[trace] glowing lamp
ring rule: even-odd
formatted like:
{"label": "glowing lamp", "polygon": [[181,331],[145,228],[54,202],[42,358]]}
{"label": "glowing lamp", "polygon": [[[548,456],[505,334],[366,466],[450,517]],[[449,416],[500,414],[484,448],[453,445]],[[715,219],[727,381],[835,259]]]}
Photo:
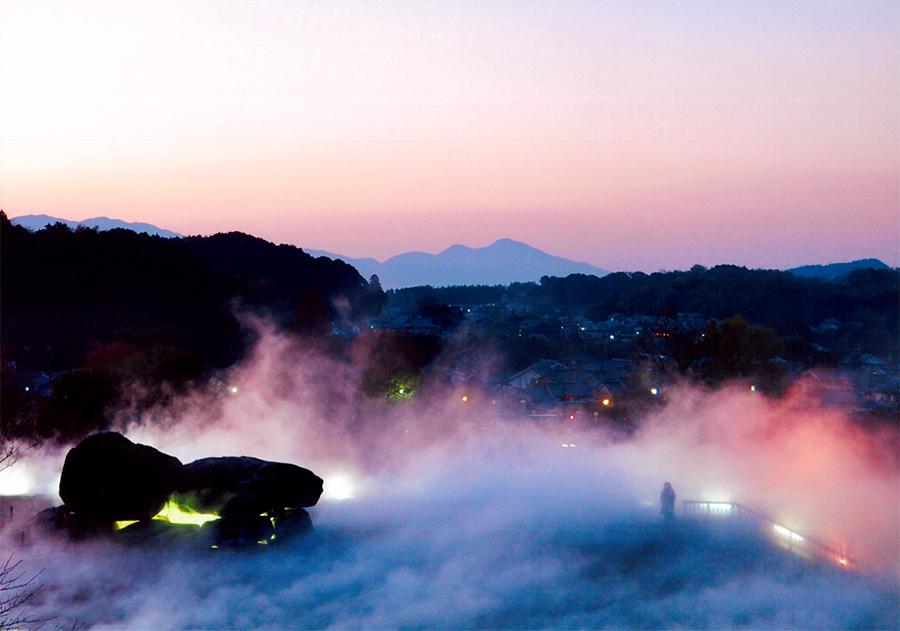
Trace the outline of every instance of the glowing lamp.
{"label": "glowing lamp", "polygon": [[324,487],[324,497],[331,500],[341,501],[354,498],[356,494],[356,490],[352,480],[347,475],[340,474],[327,477]]}
{"label": "glowing lamp", "polygon": [[219,515],[211,513],[201,513],[192,511],[182,506],[171,500],[169,500],[158,514],[152,518],[155,520],[165,521],[176,524],[186,524],[200,526],[208,522],[220,519]]}
{"label": "glowing lamp", "polygon": [[9,467],[0,472],[0,496],[13,496],[26,495],[32,492],[33,484],[31,477],[27,473],[25,468],[21,463],[14,467]]}
{"label": "glowing lamp", "polygon": [[237,394],[239,390],[237,386],[230,386],[229,388],[229,392],[232,394]]}
{"label": "glowing lamp", "polygon": [[463,395],[461,398],[462,402],[468,402],[469,398],[468,395]]}
{"label": "glowing lamp", "polygon": [[650,393],[655,396],[658,395],[659,391],[658,388],[654,387],[652,388],[650,388]]}
{"label": "glowing lamp", "polygon": [[608,398],[604,398],[602,401],[602,405],[606,407],[609,407],[611,404],[611,400]]}
{"label": "glowing lamp", "polygon": [[138,522],[138,520],[124,520],[120,521],[114,521],[114,527],[116,531],[121,530],[133,524]]}

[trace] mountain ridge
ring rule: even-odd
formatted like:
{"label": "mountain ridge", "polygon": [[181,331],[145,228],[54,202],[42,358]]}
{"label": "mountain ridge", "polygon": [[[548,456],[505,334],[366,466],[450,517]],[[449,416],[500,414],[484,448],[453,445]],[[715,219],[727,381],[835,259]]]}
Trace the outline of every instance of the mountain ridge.
{"label": "mountain ridge", "polygon": [[890,269],[890,267],[882,261],[876,258],[866,258],[845,262],[837,262],[826,264],[817,264],[801,266],[785,270],[788,272],[800,277],[813,278],[818,278],[826,280],[833,280],[841,277],[853,271],[861,269]]}
{"label": "mountain ridge", "polygon": [[95,228],[101,231],[116,229],[126,229],[135,232],[170,238],[179,238],[185,236],[176,232],[160,228],[152,224],[141,222],[129,222],[104,216],[99,216],[80,220],[71,220],[43,214],[30,214],[10,218],[12,224],[22,226],[34,231],[56,223],[62,223],[73,229],[81,227],[90,228]]}
{"label": "mountain ridge", "polygon": [[[436,254],[420,251],[411,251],[398,254],[381,261],[372,257],[355,258],[328,251],[300,247],[311,256],[339,260],[355,267],[365,279],[377,274],[385,290],[421,285],[443,286],[458,285],[507,285],[514,282],[534,282],[545,276],[565,276],[575,273],[603,276],[610,272],[587,263],[553,255],[520,241],[503,236],[484,247],[473,247],[456,242]],[[59,221],[73,229],[80,227],[95,228],[102,231],[120,228],[167,238],[184,238],[182,234],[144,222],[129,222],[104,216],[100,216],[78,221],[65,219],[43,214],[30,214],[11,218],[12,223],[35,231]],[[876,258],[866,258],[852,261],[800,266],[784,270],[797,276],[833,280],[859,269],[889,269],[888,265]]]}
{"label": "mountain ridge", "polygon": [[580,273],[600,276],[607,275],[607,271],[586,263],[552,255],[530,245],[508,238],[501,238],[484,247],[473,247],[458,243],[453,244],[436,254],[419,251],[404,252],[381,261],[372,258],[356,259],[320,250],[306,250],[314,255],[322,255],[343,260],[357,268],[365,278],[377,274],[383,287],[387,289],[423,285],[442,286],[457,285],[507,285],[514,282],[536,282],[543,276],[564,276],[574,273]]}

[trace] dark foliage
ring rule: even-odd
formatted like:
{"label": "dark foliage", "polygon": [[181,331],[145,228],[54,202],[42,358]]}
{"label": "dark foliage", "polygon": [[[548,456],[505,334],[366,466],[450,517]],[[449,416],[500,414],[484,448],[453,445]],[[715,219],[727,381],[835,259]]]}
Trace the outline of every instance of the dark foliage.
{"label": "dark foliage", "polygon": [[187,237],[182,242],[188,251],[220,273],[224,273],[232,282],[232,292],[237,293],[245,303],[275,311],[289,311],[298,300],[310,291],[314,291],[327,300],[340,295],[356,303],[368,289],[368,284],[353,267],[340,260],[332,260],[322,257],[316,259],[299,248],[289,245],[275,245],[260,238],[237,232],[229,232],[206,237]]}
{"label": "dark foliage", "polygon": [[[385,300],[381,289],[371,287],[349,264],[324,258],[314,258],[294,246],[276,245],[239,232],[173,240],[119,229],[102,232],[57,224],[36,232],[14,226],[0,210],[0,341],[3,351],[3,435],[20,433],[74,437],[106,426],[108,408],[117,402],[125,384],[141,383],[143,400],[129,403],[152,404],[185,387],[207,370],[228,366],[242,355],[250,340],[235,314],[237,309],[263,311],[278,322],[309,334],[328,335],[333,318],[357,319],[380,309]],[[55,380],[52,395],[37,403],[34,393],[23,395],[22,378],[41,372],[63,373]]]}
{"label": "dark foliage", "polygon": [[503,286],[494,286],[480,285],[478,286],[457,286],[436,288],[428,286],[422,286],[391,290],[387,291],[388,304],[394,309],[411,311],[424,301],[434,303],[442,303],[452,305],[467,305],[499,303],[507,293],[507,288]]}
{"label": "dark foliage", "polygon": [[6,358],[13,358],[32,369],[63,370],[82,366],[92,344],[122,342],[143,350],[164,343],[197,357],[203,366],[223,366],[232,363],[244,349],[244,337],[233,313],[233,302],[262,307],[288,322],[298,301],[313,290],[329,305],[345,298],[352,310],[370,287],[353,268],[340,261],[312,257],[296,247],[272,244],[240,232],[182,239],[167,239],[121,230],[102,232],[86,229],[73,231],[59,223],[34,233],[10,223],[4,213],[0,219],[0,290],[2,294],[3,318],[1,332]]}
{"label": "dark foliage", "polygon": [[440,338],[436,336],[386,332],[373,332],[365,334],[358,344],[361,356],[365,357],[361,383],[361,390],[365,395],[373,397],[391,397],[397,383],[419,383],[422,371],[439,355],[443,347]]}
{"label": "dark foliage", "polygon": [[[811,329],[829,318],[842,322],[840,331],[827,340],[827,346],[837,353],[864,352],[896,357],[900,342],[900,271],[893,269],[861,269],[831,281],[798,277],[790,273],[773,270],[752,270],[731,265],[722,265],[707,269],[698,265],[687,271],[644,273],[616,273],[601,277],[579,274],[563,277],[543,277],[539,283],[519,283],[504,287],[419,287],[389,291],[390,307],[409,307],[425,297],[434,302],[452,305],[468,305],[504,302],[519,305],[534,316],[542,317],[562,312],[602,322],[615,314],[672,317],[679,313],[697,313],[708,319],[723,320],[739,314],[751,323],[769,328],[787,342],[786,349],[794,357],[813,353],[809,345]],[[692,362],[694,358],[683,357],[680,361]],[[688,347],[672,351],[690,352]]]}

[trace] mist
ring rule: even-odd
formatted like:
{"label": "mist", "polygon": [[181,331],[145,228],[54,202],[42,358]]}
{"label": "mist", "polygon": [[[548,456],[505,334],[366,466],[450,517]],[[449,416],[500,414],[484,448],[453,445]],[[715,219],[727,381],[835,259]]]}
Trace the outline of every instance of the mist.
{"label": "mist", "polygon": [[[359,398],[359,364],[334,361],[263,325],[257,345],[245,361],[222,377],[222,387],[205,387],[136,420],[123,408],[120,421],[129,437],[187,461],[211,455],[247,455],[297,463],[325,478],[325,494],[311,513],[316,532],[282,548],[247,551],[212,551],[177,548],[131,548],[107,542],[68,544],[41,538],[18,552],[31,570],[44,570],[36,611],[66,624],[76,620],[91,628],[451,628],[636,627],[897,628],[900,537],[896,432],[862,429],[839,411],[822,405],[813,389],[802,382],[779,400],[768,399],[739,384],[712,392],[683,384],[666,393],[667,403],[641,420],[630,435],[560,422],[549,425],[500,418],[490,405],[466,405],[450,387],[395,406],[371,406]],[[683,518],[666,525],[659,516],[658,493],[664,481],[672,481],[679,499],[739,502],[856,560],[859,572],[799,558],[750,529],[712,527]],[[11,469],[32,492],[54,493],[64,452],[34,454]]]}

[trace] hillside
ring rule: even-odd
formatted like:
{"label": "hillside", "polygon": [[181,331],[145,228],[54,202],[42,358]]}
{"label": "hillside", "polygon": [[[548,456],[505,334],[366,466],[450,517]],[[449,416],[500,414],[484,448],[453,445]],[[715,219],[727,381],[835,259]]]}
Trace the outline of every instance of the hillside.
{"label": "hillside", "polygon": [[353,268],[341,262],[314,258],[294,246],[276,245],[248,235],[233,233],[181,239],[170,239],[119,229],[109,231],[75,230],[58,224],[35,232],[11,224],[5,215],[0,213],[0,245],[2,264],[0,283],[3,317],[0,330],[5,360],[16,359],[21,368],[58,370],[79,367],[97,344],[124,343],[140,349],[163,345],[179,349],[204,366],[227,365],[242,353],[245,341],[234,308],[262,310],[283,322],[290,323],[298,303],[313,291],[327,305],[346,300],[354,313],[361,313],[368,295],[368,284]]}
{"label": "hillside", "polygon": [[827,280],[833,280],[839,278],[857,270],[866,269],[890,269],[888,265],[877,259],[869,258],[849,262],[825,264],[823,265],[808,265],[790,269],[788,271],[796,276],[810,278],[817,278]]}

